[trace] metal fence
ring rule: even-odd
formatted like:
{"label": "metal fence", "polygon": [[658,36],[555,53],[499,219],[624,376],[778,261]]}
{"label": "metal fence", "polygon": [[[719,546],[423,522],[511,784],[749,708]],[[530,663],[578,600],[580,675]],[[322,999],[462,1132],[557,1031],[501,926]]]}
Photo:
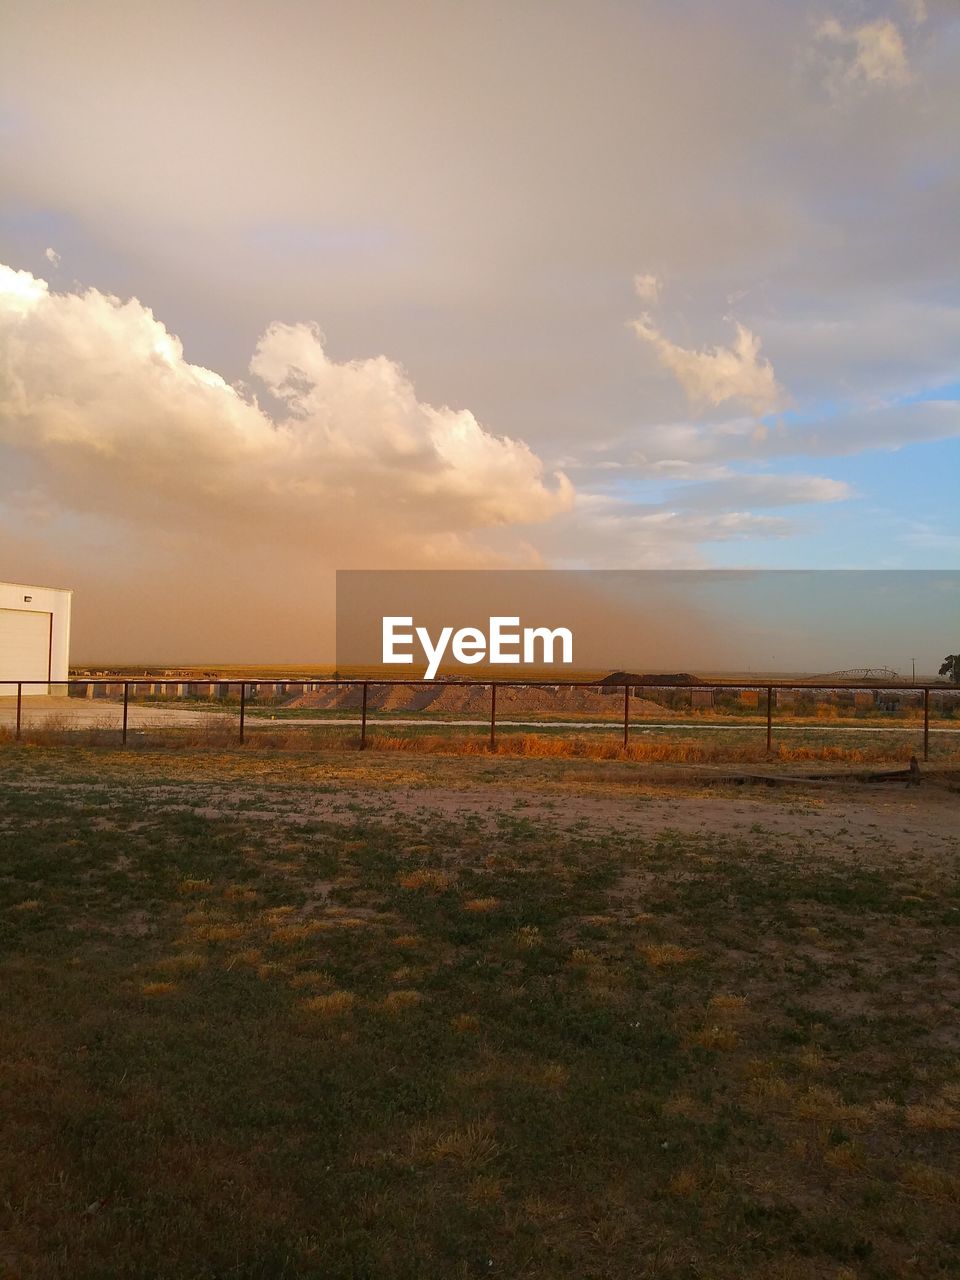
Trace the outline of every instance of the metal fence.
{"label": "metal fence", "polygon": [[[173,687],[181,698],[185,687],[208,686],[208,697],[230,698],[232,690],[237,690],[237,741],[245,742],[249,698],[263,686],[300,686],[311,691],[330,687],[359,690],[359,749],[368,746],[368,705],[370,688],[435,687],[489,689],[489,744],[492,751],[497,745],[497,692],[506,689],[584,689],[611,694],[622,689],[622,714],[610,726],[621,725],[623,747],[629,745],[631,729],[630,696],[679,690],[756,692],[758,715],[761,698],[765,695],[766,750],[769,755],[773,749],[774,697],[780,691],[816,693],[835,692],[887,692],[922,696],[922,759],[929,760],[930,693],[949,694],[958,692],[943,684],[918,684],[761,681],[638,682],[634,679],[619,681],[577,681],[445,679],[431,681],[378,679],[298,678],[195,679],[146,677],[136,679],[86,678],[52,682],[48,680],[13,681],[0,680],[0,686],[16,687],[15,739],[19,740],[23,734],[24,690],[37,685],[66,691],[83,686],[88,696],[100,686],[114,691],[122,702],[121,744],[128,745],[131,690],[135,699]],[[728,725],[703,725],[706,730],[736,727]],[[550,721],[541,721],[535,727],[548,728]]]}

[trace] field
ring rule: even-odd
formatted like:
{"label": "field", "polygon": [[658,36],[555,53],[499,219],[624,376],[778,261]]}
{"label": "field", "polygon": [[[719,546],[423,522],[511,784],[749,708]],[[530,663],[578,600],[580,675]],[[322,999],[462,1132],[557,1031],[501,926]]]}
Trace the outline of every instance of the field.
{"label": "field", "polygon": [[[659,704],[645,697],[631,698],[628,747],[623,751],[623,699],[589,690],[566,691],[562,708],[551,707],[552,692],[500,689],[496,722],[496,752],[503,755],[625,758],[633,761],[800,763],[815,761],[906,765],[913,755],[924,758],[924,721],[916,706],[893,713],[827,703],[772,709],[771,749],[768,753],[766,711],[744,705],[707,710],[672,704],[667,697]],[[435,690],[394,689],[368,705],[366,743],[382,750],[487,755],[490,743],[490,694],[482,688],[442,690],[439,708]],[[250,700],[245,709],[245,730],[280,751],[355,750],[360,743],[360,690],[353,688],[295,697]],[[161,698],[132,694],[128,703],[128,747],[173,749],[235,745],[239,738],[239,699]],[[52,697],[23,699],[21,741],[36,744],[121,745],[124,708],[115,698]],[[952,698],[945,707],[935,706],[929,721],[928,759],[937,765],[960,764],[960,731]],[[0,745],[16,740],[16,697],[0,697]]]}
{"label": "field", "polygon": [[872,1280],[960,1275],[960,774],[946,763],[925,772],[920,787],[839,781],[758,787],[703,768],[612,759],[266,749],[258,738],[245,749],[0,745],[0,1078],[0,1270],[19,1280],[387,1280],[488,1276],[622,1280]]}

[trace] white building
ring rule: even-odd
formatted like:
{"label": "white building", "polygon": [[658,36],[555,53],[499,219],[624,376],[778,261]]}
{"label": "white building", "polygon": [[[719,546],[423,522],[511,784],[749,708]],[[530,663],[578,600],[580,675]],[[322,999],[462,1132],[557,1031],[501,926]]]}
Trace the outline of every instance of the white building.
{"label": "white building", "polygon": [[69,649],[72,594],[70,590],[4,582],[0,582],[0,695],[17,694],[17,682],[36,681],[41,683],[23,683],[23,696],[47,695],[52,683],[67,680],[69,673]]}

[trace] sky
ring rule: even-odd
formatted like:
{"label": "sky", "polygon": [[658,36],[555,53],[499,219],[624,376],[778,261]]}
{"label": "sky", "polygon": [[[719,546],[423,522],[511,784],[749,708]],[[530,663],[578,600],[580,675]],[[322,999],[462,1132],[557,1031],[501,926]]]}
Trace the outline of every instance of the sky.
{"label": "sky", "polygon": [[[934,675],[943,661],[943,637],[953,635],[960,616],[960,570],[569,570],[553,569],[470,572],[349,570],[337,573],[337,669],[359,676],[389,665],[394,679],[424,678],[433,651],[441,654],[436,670],[469,677],[481,673],[501,679],[566,678],[609,671],[707,675],[761,673],[780,679],[802,674],[822,677],[885,668],[905,677]],[[553,632],[561,626],[569,632],[569,652],[563,653],[559,637],[546,657],[541,638],[534,637],[529,658],[519,634],[534,627]],[[461,658],[454,649],[454,635],[468,628],[476,645]],[[493,634],[505,636],[495,657]]]}
{"label": "sky", "polygon": [[960,143],[960,7],[952,0],[539,0],[220,3],[0,0],[0,578],[75,588],[74,656],[81,661],[325,662],[332,657],[334,570],[355,568],[623,568],[944,569],[960,567]]}

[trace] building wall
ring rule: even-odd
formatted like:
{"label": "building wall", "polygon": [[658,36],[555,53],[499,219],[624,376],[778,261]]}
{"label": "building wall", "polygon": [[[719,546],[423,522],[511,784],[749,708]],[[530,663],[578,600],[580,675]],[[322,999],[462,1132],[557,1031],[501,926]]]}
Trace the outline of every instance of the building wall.
{"label": "building wall", "polygon": [[[52,619],[49,637],[49,672],[51,684],[67,680],[69,675],[69,654],[72,594],[71,590],[4,582],[0,582],[0,609],[50,614]],[[0,696],[16,694],[16,683],[2,681],[9,676],[13,682],[24,676],[22,672],[0,670]],[[52,691],[48,684],[23,685],[23,696],[45,695]]]}

